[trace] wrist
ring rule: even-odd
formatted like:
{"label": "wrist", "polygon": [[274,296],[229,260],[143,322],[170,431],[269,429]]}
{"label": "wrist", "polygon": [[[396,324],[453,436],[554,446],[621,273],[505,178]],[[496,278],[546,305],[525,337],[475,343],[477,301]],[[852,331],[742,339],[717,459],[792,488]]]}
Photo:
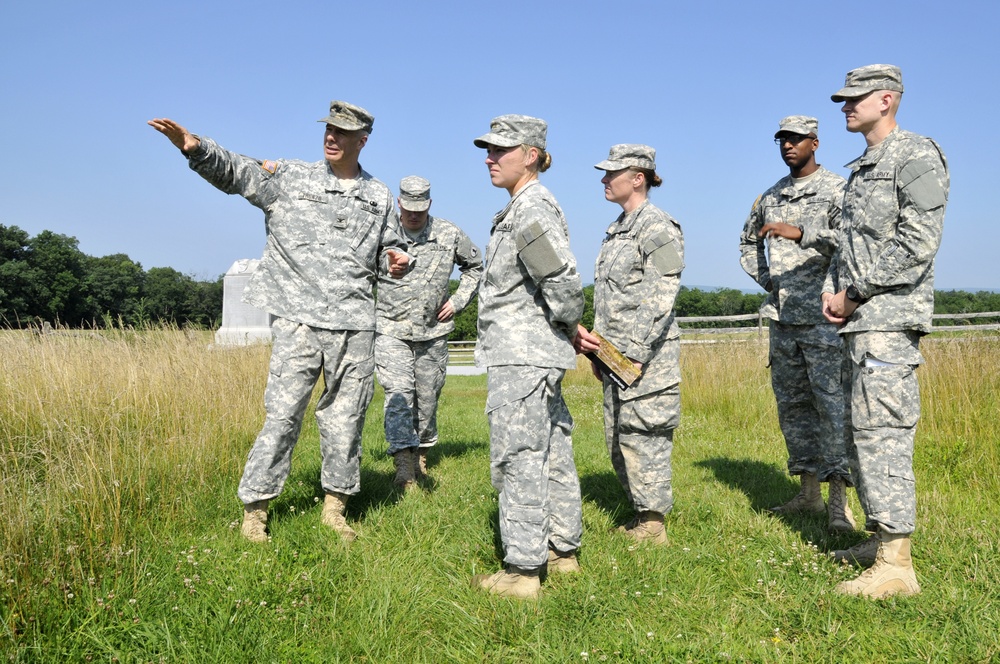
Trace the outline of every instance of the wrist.
{"label": "wrist", "polygon": [[859,292],[854,284],[852,282],[845,290],[845,297],[852,302],[856,304],[860,304],[864,299]]}

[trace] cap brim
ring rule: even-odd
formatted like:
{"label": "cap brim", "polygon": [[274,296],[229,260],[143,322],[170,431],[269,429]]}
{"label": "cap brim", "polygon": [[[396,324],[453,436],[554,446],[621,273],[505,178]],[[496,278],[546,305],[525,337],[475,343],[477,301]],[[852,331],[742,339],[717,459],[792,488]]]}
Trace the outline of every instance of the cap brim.
{"label": "cap brim", "polygon": [[623,170],[629,168],[629,165],[622,162],[618,162],[609,160],[605,160],[593,166],[595,169],[607,171],[614,171]]}
{"label": "cap brim", "polygon": [[428,201],[416,202],[400,201],[400,207],[405,210],[415,212],[422,212],[428,210],[432,202]]}
{"label": "cap brim", "polygon": [[364,124],[347,122],[342,119],[328,116],[328,117],[318,120],[319,122],[331,125],[347,131],[355,131],[367,128]]}
{"label": "cap brim", "polygon": [[831,100],[835,102],[839,102],[857,98],[864,96],[875,90],[859,87],[844,87],[832,96],[831,94]]}
{"label": "cap brim", "polygon": [[808,137],[815,137],[814,131],[806,127],[790,127],[781,129],[774,134],[774,138],[778,138],[783,134],[791,134]]}
{"label": "cap brim", "polygon": [[479,148],[485,148],[489,145],[494,145],[507,148],[517,146],[522,143],[516,139],[511,138],[492,133],[489,133],[478,138],[474,139],[474,145]]}

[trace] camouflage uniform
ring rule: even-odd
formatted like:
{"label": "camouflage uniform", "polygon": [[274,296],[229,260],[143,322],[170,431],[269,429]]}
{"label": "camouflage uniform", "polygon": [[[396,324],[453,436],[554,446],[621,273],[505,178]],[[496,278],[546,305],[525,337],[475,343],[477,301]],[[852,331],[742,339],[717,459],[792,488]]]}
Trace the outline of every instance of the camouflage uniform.
{"label": "camouflage uniform", "polygon": [[326,161],[307,163],[295,160],[259,161],[224,150],[210,139],[201,138],[200,146],[188,154],[191,168],[221,191],[242,196],[265,212],[266,242],[263,257],[244,294],[244,301],[277,316],[272,325],[274,342],[265,397],[266,421],[250,452],[237,495],[246,504],[277,497],[289,473],[291,456],[315,382],[322,371],[325,386],[316,408],[322,456],[321,482],[326,493],[356,494],[360,486],[361,429],[373,389],[375,309],[373,291],[381,251],[388,246],[404,251],[407,244],[400,234],[393,198],[388,188],[362,169],[358,179],[343,181],[334,176]]}
{"label": "camouflage uniform", "polygon": [[[789,474],[815,474],[821,482],[838,477],[849,480],[843,428],[844,407],[842,392],[842,344],[835,326],[823,317],[820,304],[821,289],[837,244],[845,179],[819,166],[800,186],[791,175],[785,176],[758,198],[745,224],[740,240],[742,269],[770,294],[760,308],[762,315],[770,319],[770,359],[772,387],[776,398],[780,426],[786,442]],[[766,246],[759,233],[764,224],[782,222],[801,228],[802,236],[799,242],[779,236],[770,238]]]}
{"label": "camouflage uniform", "polygon": [[679,425],[680,409],[680,335],[673,311],[683,265],[683,236],[679,223],[647,200],[629,213],[623,212],[608,229],[596,262],[594,301],[596,330],[629,358],[643,364],[642,376],[626,390],[621,390],[605,376],[603,381],[606,442],[614,469],[635,510],[666,514],[672,510],[671,462],[673,431]]}
{"label": "camouflage uniform", "polygon": [[437,312],[448,299],[449,280],[453,267],[457,265],[461,273],[458,289],[449,297],[456,314],[465,308],[476,292],[482,269],[482,259],[479,250],[462,230],[447,220],[429,216],[425,227],[411,241],[409,253],[416,258],[414,269],[402,279],[395,279],[383,272],[378,281],[377,330],[375,345],[376,374],[385,391],[385,433],[390,456],[407,447],[430,447],[438,441],[436,415],[438,399],[445,381],[448,354],[447,337],[454,328],[454,318],[444,322],[438,322]]}
{"label": "camouflage uniform", "polygon": [[567,222],[553,195],[535,179],[524,186],[494,218],[479,295],[477,364],[488,369],[488,392],[486,410],[490,422],[492,483],[499,493],[499,519],[506,564],[534,570],[547,562],[549,545],[561,553],[578,549],[582,532],[581,492],[572,452],[572,420],[562,397],[561,382],[566,369],[575,367],[575,354],[571,342],[583,310],[582,286],[569,245]]}
{"label": "camouflage uniform", "polygon": [[915,368],[924,361],[919,351],[919,338],[932,330],[934,258],[940,244],[949,186],[948,168],[943,152],[933,140],[895,127],[879,145],[869,147],[863,155],[846,166],[852,171],[847,184],[839,244],[822,292],[835,293],[853,285],[862,301],[840,330],[844,336],[851,381],[845,383],[845,426],[849,428],[848,451],[860,500],[867,516],[867,529],[902,535],[913,532],[915,521],[915,480],[912,464],[914,437],[920,406]]}

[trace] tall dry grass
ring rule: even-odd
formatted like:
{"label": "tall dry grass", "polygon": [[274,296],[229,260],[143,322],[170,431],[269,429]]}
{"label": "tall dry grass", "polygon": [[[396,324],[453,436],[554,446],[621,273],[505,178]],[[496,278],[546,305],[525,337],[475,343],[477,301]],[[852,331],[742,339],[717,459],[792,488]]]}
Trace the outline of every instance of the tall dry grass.
{"label": "tall dry grass", "polygon": [[272,515],[273,543],[258,548],[239,538],[235,489],[249,445],[260,427],[269,347],[212,350],[210,334],[167,330],[117,331],[79,335],[0,334],[0,649],[11,661],[245,661],[249,660],[492,661],[576,661],[582,652],[611,661],[826,660],[848,647],[853,658],[937,661],[990,661],[995,658],[997,529],[1000,436],[993,425],[1000,395],[1000,338],[926,340],[920,377],[923,405],[915,462],[918,480],[918,570],[925,592],[914,601],[877,606],[836,597],[829,589],[849,573],[829,563],[820,551],[855,541],[826,535],[823,519],[776,519],[763,509],[792,494],[766,366],[766,342],[684,344],[682,351],[682,423],[673,449],[677,508],[670,518],[672,548],[626,547],[611,530],[628,515],[604,445],[599,389],[585,364],[568,373],[563,387],[577,426],[573,442],[585,495],[584,576],[545,582],[550,599],[533,608],[496,601],[468,591],[468,574],[496,567],[495,498],[489,483],[484,377],[449,378],[439,416],[442,441],[432,457],[434,486],[418,493],[393,493],[377,395],[366,428],[365,486],[349,510],[363,537],[348,550],[322,529],[315,504],[318,434],[307,417],[297,468]]}
{"label": "tall dry grass", "polygon": [[261,421],[260,409],[269,349],[265,346],[211,351],[211,335],[162,328],[138,332],[128,329],[89,333],[61,332],[43,335],[13,330],[0,333],[0,354],[5,373],[0,385],[0,498],[2,502],[0,567],[7,579],[16,576],[13,569],[26,562],[46,560],[56,568],[67,553],[84,564],[99,565],[101,558],[130,549],[137,522],[149,529],[194,510],[190,489],[237,472]]}

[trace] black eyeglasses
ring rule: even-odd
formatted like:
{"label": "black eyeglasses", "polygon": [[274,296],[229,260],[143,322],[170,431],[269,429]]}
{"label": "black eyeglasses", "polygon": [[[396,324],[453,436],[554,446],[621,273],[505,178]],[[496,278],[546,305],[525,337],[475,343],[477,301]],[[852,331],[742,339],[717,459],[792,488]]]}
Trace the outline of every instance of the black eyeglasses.
{"label": "black eyeglasses", "polygon": [[795,145],[807,139],[814,139],[815,137],[806,135],[790,134],[780,136],[773,138],[775,145],[781,146],[786,142]]}

